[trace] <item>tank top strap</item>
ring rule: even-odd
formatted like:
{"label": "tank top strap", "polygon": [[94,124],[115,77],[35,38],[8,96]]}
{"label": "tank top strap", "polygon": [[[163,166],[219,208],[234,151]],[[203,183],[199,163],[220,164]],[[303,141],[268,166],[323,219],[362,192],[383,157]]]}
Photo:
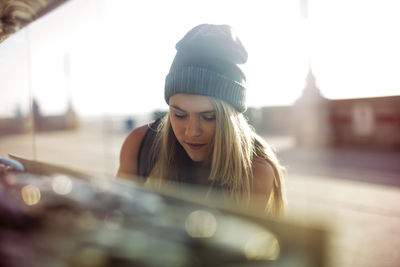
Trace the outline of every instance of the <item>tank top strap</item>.
{"label": "tank top strap", "polygon": [[157,152],[155,150],[154,143],[158,132],[157,128],[161,121],[161,118],[158,118],[157,120],[150,124],[142,140],[139,148],[137,165],[138,167],[138,174],[141,179],[145,180],[149,175],[154,166],[156,158],[155,156]]}

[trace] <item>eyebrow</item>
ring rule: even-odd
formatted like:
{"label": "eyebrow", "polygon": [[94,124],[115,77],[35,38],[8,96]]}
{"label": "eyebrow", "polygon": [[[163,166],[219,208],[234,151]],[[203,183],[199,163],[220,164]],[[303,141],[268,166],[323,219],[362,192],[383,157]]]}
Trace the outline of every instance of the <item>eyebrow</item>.
{"label": "eyebrow", "polygon": [[[214,113],[216,112],[213,108],[212,110],[208,110],[200,112],[197,113],[199,114],[203,114]],[[171,108],[172,106],[172,108],[182,112],[187,112],[187,111],[179,107],[174,105],[170,105]]]}

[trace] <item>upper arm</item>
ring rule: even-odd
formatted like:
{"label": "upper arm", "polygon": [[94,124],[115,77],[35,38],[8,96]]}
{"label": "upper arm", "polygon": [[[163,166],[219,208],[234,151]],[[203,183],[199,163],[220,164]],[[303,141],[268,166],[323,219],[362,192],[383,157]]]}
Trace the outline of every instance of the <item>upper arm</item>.
{"label": "upper arm", "polygon": [[253,173],[252,192],[251,196],[252,200],[252,204],[265,208],[266,205],[273,187],[275,174],[274,175],[274,170],[271,164],[267,160],[258,158],[253,158],[253,164],[252,169]]}
{"label": "upper arm", "polygon": [[141,143],[144,136],[148,128],[148,124],[140,127],[133,130],[125,139],[120,152],[120,163],[117,175],[117,177],[130,179],[134,179],[138,174],[138,156]]}

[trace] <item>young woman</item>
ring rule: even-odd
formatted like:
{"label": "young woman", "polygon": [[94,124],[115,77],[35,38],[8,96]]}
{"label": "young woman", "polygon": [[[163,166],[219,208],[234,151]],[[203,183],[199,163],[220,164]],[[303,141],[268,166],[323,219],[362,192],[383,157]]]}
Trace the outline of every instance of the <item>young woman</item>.
{"label": "young woman", "polygon": [[269,215],[281,215],[284,207],[284,194],[281,167],[275,155],[266,143],[251,129],[242,113],[246,110],[245,97],[245,76],[239,66],[247,61],[247,53],[240,41],[233,33],[229,25],[218,25],[202,24],[190,30],[176,46],[177,52],[166,79],[165,88],[165,99],[169,106],[168,114],[151,124],[140,127],[132,131],[126,139],[121,150],[118,177],[138,177],[155,180],[161,185],[166,181],[172,181],[206,186],[226,192],[234,202],[256,208],[262,207]]}

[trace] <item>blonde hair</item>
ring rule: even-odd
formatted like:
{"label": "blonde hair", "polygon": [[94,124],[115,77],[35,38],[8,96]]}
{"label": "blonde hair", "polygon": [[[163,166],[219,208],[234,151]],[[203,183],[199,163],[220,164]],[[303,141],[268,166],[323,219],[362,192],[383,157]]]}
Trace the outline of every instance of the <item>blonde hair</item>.
{"label": "blonde hair", "polygon": [[[276,158],[275,154],[265,141],[259,136],[255,132],[249,125],[243,115],[237,111],[228,103],[212,97],[208,97],[215,108],[216,112],[216,126],[214,146],[213,148],[209,180],[222,186],[238,204],[249,204],[251,197],[251,191],[253,175],[252,170],[253,158],[255,157],[266,160],[272,166],[274,173],[274,180],[273,185],[265,210],[267,214],[274,215],[282,215],[284,208],[284,191],[282,177],[282,173],[283,169]],[[160,184],[165,180],[179,181],[179,163],[181,163],[185,152],[178,142],[173,132],[168,113],[163,119],[159,126],[158,134],[154,146],[155,151],[160,151],[153,169],[150,174],[150,177],[159,178]]]}

